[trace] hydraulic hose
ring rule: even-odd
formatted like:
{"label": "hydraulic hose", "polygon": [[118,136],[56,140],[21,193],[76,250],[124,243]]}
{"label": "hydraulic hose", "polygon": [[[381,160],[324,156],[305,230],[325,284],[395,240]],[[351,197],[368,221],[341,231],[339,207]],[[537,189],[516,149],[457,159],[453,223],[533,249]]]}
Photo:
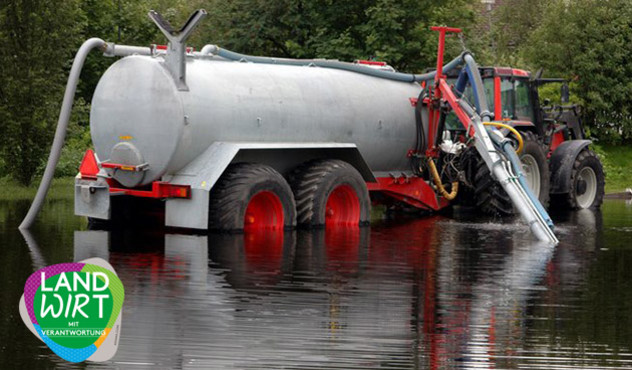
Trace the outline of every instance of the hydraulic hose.
{"label": "hydraulic hose", "polygon": [[27,214],[18,229],[28,229],[33,223],[42,206],[52,181],[65,139],[66,134],[75,94],[80,75],[82,69],[86,58],[90,51],[96,48],[105,48],[105,42],[99,38],[92,38],[85,41],[79,49],[76,55],[71,68],[64,96],[63,101],[53,142],[46,167],[36,195]]}
{"label": "hydraulic hose", "polygon": [[521,153],[524,147],[524,142],[522,137],[520,133],[514,128],[506,124],[505,124],[498,122],[483,122],[483,125],[488,126],[493,126],[503,128],[508,130],[514,134],[518,141],[518,148],[515,153]]}
{"label": "hydraulic hose", "polygon": [[448,200],[452,200],[456,198],[458,191],[458,185],[459,185],[458,181],[452,183],[452,189],[450,193],[448,193],[443,185],[435,164],[432,158],[428,158],[428,162],[429,166],[434,182],[438,189],[440,193],[444,198]]}
{"label": "hydraulic hose", "polygon": [[[241,61],[265,64],[273,64],[303,66],[313,66],[343,70],[349,71],[381,78],[403,82],[419,82],[435,79],[436,71],[419,75],[388,71],[368,67],[361,65],[334,60],[318,59],[296,59],[254,56],[237,53],[226,49],[221,48],[216,45],[206,45],[201,49],[201,54],[213,54],[226,59],[234,61]],[[459,56],[448,63],[442,68],[442,73],[446,73],[462,64],[464,60],[465,53]]]}

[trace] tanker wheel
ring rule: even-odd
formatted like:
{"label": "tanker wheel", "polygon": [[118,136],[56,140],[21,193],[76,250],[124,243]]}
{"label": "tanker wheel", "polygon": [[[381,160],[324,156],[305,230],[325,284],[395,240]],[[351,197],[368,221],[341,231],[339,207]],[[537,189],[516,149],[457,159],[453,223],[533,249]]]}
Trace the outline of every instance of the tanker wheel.
{"label": "tanker wheel", "polygon": [[355,226],[368,224],[370,217],[370,198],[366,184],[360,173],[349,163],[339,160],[316,160],[300,166],[290,174],[290,183],[296,200],[298,224],[305,227],[338,226]]}
{"label": "tanker wheel", "polygon": [[234,231],[280,230],[293,228],[296,224],[296,209],[292,191],[286,180],[274,169],[266,165],[250,163],[240,163],[229,166],[210,192],[209,213],[209,230]]}
{"label": "tanker wheel", "polygon": [[[522,171],[526,181],[533,193],[544,207],[547,207],[549,203],[550,175],[549,166],[546,154],[546,146],[538,139],[537,135],[531,132],[521,132],[524,143],[523,151],[519,154],[522,164]],[[515,212],[511,199],[498,182],[494,180],[484,161],[479,158],[474,179],[474,183],[476,203],[477,207],[484,213],[494,215],[513,215]]]}
{"label": "tanker wheel", "polygon": [[589,149],[585,149],[579,153],[574,162],[571,174],[571,188],[569,192],[565,194],[558,194],[554,195],[554,202],[565,208],[576,209],[597,208],[602,204],[604,196],[605,176],[601,162],[595,153]]}

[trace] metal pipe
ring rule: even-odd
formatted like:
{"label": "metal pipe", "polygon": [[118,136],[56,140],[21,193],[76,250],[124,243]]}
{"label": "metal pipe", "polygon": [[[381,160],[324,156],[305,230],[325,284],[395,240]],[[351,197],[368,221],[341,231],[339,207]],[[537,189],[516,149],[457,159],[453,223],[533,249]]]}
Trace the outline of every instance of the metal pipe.
{"label": "metal pipe", "polygon": [[118,56],[141,55],[151,56],[153,54],[151,47],[140,47],[136,46],[120,45],[113,43],[109,42],[105,44],[104,56],[113,57]]}
{"label": "metal pipe", "polygon": [[96,48],[104,48],[105,42],[99,38],[91,38],[84,42],[78,51],[73,62],[66,87],[62,105],[53,142],[46,167],[36,195],[27,214],[18,229],[28,229],[33,223],[42,206],[54,175],[55,169],[59,160],[66,134],[75,94],[80,75],[82,69],[86,58],[90,51]]}
{"label": "metal pipe", "polygon": [[520,169],[521,163],[512,146],[506,147],[510,140],[502,140],[496,135],[489,135],[491,139],[498,147],[502,149],[509,161],[508,165],[512,167],[512,171],[515,176],[510,176],[508,168],[504,167],[502,161],[497,162],[493,167],[492,171],[495,177],[512,200],[518,210],[533,232],[539,240],[557,244],[559,242],[552,230],[554,225],[548,214],[541,205],[539,201],[533,194],[524,180]]}
{"label": "metal pipe", "polygon": [[[201,51],[201,54],[214,54],[229,60],[238,61],[267,64],[276,64],[302,66],[313,66],[344,70],[368,75],[381,78],[404,82],[418,82],[431,80],[436,76],[436,71],[419,75],[397,72],[385,71],[356,64],[334,60],[318,59],[298,59],[252,56],[238,53],[209,44],[204,46]],[[446,73],[463,63],[463,58],[464,54],[462,54],[451,61],[444,66],[442,72]]]}
{"label": "metal pipe", "polygon": [[527,184],[521,169],[522,164],[519,158],[516,153],[512,147],[508,149],[505,147],[512,144],[509,140],[507,140],[501,144],[501,148],[507,157],[510,161],[512,165],[514,173],[517,177],[519,182],[523,188],[528,197],[530,198],[538,212],[546,222],[549,228],[553,229],[554,225],[549,215],[539,201],[539,200],[531,190]]}

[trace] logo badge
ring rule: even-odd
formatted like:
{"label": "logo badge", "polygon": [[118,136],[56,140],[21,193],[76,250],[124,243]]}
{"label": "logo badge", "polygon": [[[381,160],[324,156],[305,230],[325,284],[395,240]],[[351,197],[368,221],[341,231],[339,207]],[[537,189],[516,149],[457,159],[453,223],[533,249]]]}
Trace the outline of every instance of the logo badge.
{"label": "logo badge", "polygon": [[98,362],[108,360],[114,356],[118,347],[121,320],[120,316],[124,299],[124,287],[113,268],[108,262],[99,258],[92,258],[76,263],[66,263],[49,266],[36,271],[27,279],[19,305],[21,317],[29,329],[61,358],[71,362],[81,362],[85,360]]}

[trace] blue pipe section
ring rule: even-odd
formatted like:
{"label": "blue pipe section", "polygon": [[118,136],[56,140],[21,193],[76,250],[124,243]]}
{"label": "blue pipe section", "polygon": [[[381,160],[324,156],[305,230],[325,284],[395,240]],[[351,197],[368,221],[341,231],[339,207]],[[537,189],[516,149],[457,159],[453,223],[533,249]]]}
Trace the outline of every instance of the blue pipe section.
{"label": "blue pipe section", "polygon": [[472,56],[468,51],[463,54],[463,59],[466,65],[466,69],[469,81],[473,89],[476,107],[479,114],[483,122],[490,121],[492,117],[490,112],[486,94],[485,93],[484,86],[478,65]]}
{"label": "blue pipe section", "polygon": [[461,70],[458,77],[455,87],[455,92],[459,97],[462,96],[467,85],[468,81],[469,78],[466,70]]}
{"label": "blue pipe section", "polygon": [[[529,187],[521,170],[522,164],[509,140],[500,141],[496,134],[490,133],[490,137],[496,146],[498,146],[501,150],[508,158],[517,177],[520,184],[529,198],[535,206],[537,211],[545,221],[548,227],[552,230],[554,230],[554,225],[548,213],[541,204],[538,198],[533,193]],[[492,128],[489,130],[496,130]]]}
{"label": "blue pipe section", "polygon": [[[213,50],[214,54],[229,60],[266,64],[294,65],[295,66],[313,66],[343,70],[349,71],[386,79],[404,82],[417,82],[426,81],[434,79],[436,75],[436,71],[419,75],[397,72],[385,71],[356,64],[324,59],[295,59],[253,56],[237,53],[232,51],[217,47],[217,49]],[[448,63],[443,67],[442,72],[446,73],[459,66],[464,62],[464,54],[462,54]]]}

